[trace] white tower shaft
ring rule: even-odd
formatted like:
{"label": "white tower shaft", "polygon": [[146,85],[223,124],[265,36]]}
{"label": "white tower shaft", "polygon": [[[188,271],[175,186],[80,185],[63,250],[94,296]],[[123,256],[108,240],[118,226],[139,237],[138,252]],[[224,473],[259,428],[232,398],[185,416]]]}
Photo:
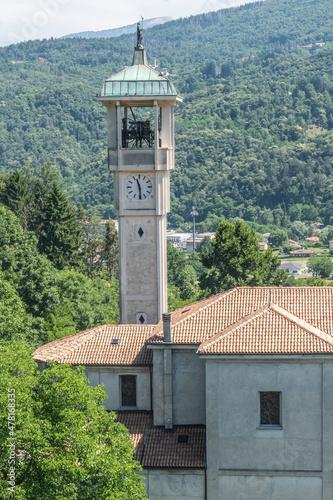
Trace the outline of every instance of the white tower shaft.
{"label": "white tower shaft", "polygon": [[155,324],[159,322],[163,313],[167,312],[167,255],[166,240],[167,214],[170,210],[170,190],[169,173],[174,167],[174,107],[182,100],[177,94],[171,82],[148,65],[144,49],[138,44],[134,52],[133,65],[105,81],[101,95],[97,97],[108,109],[108,156],[109,168],[114,174],[114,207],[119,220],[120,324]]}

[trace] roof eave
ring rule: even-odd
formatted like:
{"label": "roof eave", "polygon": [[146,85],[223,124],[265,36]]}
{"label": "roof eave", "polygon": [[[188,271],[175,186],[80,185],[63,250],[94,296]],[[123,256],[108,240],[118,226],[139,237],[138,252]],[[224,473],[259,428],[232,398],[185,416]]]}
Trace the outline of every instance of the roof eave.
{"label": "roof eave", "polygon": [[146,344],[147,349],[162,349],[166,347],[167,346],[172,348],[173,349],[191,349],[191,350],[200,348],[201,342],[192,343],[188,343],[158,342],[146,343]]}
{"label": "roof eave", "polygon": [[179,103],[183,102],[183,98],[181,96],[177,95],[147,95],[119,96],[104,96],[100,95],[96,95],[96,100],[103,102],[115,102],[119,101],[120,103],[125,102],[134,101],[149,101],[153,102],[154,100],[159,101],[174,101],[176,106]]}
{"label": "roof eave", "polygon": [[238,353],[234,354],[204,353],[197,351],[197,354],[201,357],[208,360],[217,360],[230,361],[234,362],[237,361],[241,362],[245,360],[248,361],[258,362],[259,361],[263,362],[275,360],[288,361],[292,362],[295,360],[300,361],[305,363],[314,361],[323,362],[323,357],[326,360],[333,360],[333,353],[292,353],[288,354],[276,353],[251,354],[245,353],[244,354]]}

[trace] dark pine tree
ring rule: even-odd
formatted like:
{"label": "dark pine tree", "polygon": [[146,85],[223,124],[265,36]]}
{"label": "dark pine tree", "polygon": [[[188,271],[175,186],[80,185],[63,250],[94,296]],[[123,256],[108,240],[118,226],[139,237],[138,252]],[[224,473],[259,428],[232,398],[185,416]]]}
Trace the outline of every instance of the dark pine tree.
{"label": "dark pine tree", "polygon": [[102,260],[106,263],[108,276],[111,278],[118,277],[119,262],[118,251],[118,234],[114,224],[109,220],[106,225],[106,231],[103,243]]}
{"label": "dark pine tree", "polygon": [[30,206],[32,197],[27,180],[19,171],[13,171],[7,178],[5,184],[5,188],[3,192],[1,201],[5,205],[17,216],[22,227],[26,229],[28,225]]}
{"label": "dark pine tree", "polygon": [[54,183],[52,188],[47,195],[42,216],[42,228],[39,240],[39,250],[47,256],[59,269],[63,268],[66,264],[71,264],[75,258],[77,250],[79,249],[81,242],[81,226],[79,222],[75,208],[69,201],[68,197],[58,184]]}

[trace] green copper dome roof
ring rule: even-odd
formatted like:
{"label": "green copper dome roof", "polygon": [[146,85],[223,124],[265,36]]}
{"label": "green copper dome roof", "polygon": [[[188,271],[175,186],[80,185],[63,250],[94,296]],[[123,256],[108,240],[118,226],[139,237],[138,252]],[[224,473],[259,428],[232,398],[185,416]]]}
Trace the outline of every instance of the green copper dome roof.
{"label": "green copper dome roof", "polygon": [[145,49],[136,47],[134,51],[133,64],[106,80],[103,86],[100,96],[105,97],[144,96],[177,96],[176,90],[173,84],[163,75],[148,65]]}

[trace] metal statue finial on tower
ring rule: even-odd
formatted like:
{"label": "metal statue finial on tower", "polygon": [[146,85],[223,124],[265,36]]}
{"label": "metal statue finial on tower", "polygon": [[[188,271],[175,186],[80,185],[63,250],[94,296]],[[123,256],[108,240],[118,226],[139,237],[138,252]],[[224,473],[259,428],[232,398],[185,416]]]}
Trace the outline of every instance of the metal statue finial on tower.
{"label": "metal statue finial on tower", "polygon": [[143,29],[141,26],[141,24],[143,20],[142,16],[141,19],[141,21],[137,23],[137,44],[136,49],[139,50],[143,49],[142,41],[143,39],[142,33]]}

